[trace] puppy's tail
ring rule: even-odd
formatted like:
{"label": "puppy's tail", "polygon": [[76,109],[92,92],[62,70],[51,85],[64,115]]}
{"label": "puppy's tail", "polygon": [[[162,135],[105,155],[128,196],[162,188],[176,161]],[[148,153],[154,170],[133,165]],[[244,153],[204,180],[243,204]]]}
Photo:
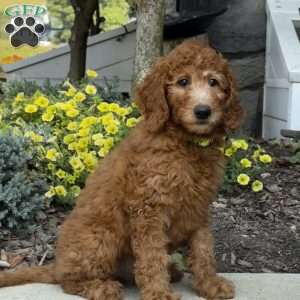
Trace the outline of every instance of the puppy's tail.
{"label": "puppy's tail", "polygon": [[58,283],[55,279],[54,268],[54,264],[48,264],[50,265],[41,266],[26,268],[12,272],[0,272],[0,287],[12,286],[17,285],[31,283]]}

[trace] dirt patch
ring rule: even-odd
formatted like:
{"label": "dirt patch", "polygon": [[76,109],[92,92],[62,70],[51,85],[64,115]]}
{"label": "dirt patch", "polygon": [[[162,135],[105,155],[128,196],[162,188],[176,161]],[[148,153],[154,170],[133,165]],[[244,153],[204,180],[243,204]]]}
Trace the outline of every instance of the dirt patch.
{"label": "dirt patch", "polygon": [[32,227],[14,234],[7,230],[0,231],[0,242],[1,256],[0,260],[9,263],[10,267],[9,269],[16,269],[28,266],[46,264],[54,259],[54,254],[55,244],[59,227],[63,221],[68,211],[57,208],[51,208],[46,211],[39,214],[37,220],[36,219],[38,225]]}

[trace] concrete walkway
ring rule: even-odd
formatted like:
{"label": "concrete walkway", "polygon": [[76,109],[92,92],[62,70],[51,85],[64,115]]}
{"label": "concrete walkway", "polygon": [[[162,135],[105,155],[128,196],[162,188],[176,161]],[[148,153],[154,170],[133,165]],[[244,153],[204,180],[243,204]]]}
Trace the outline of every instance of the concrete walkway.
{"label": "concrete walkway", "polygon": [[[244,273],[240,274],[234,273],[236,274],[226,274],[225,276],[233,281],[236,287],[236,300],[300,300],[300,274],[248,274]],[[59,286],[55,285],[41,284],[29,284],[21,286],[4,288],[0,289],[0,300],[82,300],[83,298],[75,296],[64,294]],[[182,300],[201,300],[192,291],[190,281],[187,277],[181,283],[174,285],[175,289],[180,292],[182,296]],[[126,289],[126,300],[135,300],[139,299],[137,289]]]}

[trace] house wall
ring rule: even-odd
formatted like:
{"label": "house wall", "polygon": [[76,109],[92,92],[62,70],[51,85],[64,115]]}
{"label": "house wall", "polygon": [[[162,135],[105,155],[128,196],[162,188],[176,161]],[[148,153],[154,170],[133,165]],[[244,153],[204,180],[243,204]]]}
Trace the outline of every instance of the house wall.
{"label": "house wall", "polygon": [[[87,68],[96,70],[99,74],[99,78],[98,83],[103,82],[103,77],[110,79],[116,76],[119,78],[120,82],[119,90],[122,92],[130,92],[131,88],[131,81],[133,69],[133,63],[135,48],[135,25],[129,27],[127,32],[122,28],[97,36],[89,38],[87,52]],[[70,50],[68,44],[52,51],[19,62],[10,66],[6,64],[5,69],[8,80],[18,80],[25,79],[28,81],[35,81],[39,84],[43,84],[48,78],[54,84],[62,81],[67,77],[70,59]]]}

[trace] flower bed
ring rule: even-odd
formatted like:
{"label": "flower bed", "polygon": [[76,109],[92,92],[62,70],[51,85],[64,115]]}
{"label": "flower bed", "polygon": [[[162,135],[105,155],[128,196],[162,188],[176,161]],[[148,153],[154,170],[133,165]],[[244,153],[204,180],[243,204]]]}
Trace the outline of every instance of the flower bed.
{"label": "flower bed", "polygon": [[55,199],[64,203],[71,203],[78,196],[88,174],[94,170],[97,160],[102,158],[127,135],[129,131],[138,121],[138,113],[134,105],[111,103],[105,101],[92,81],[97,75],[96,71],[88,70],[86,79],[76,87],[69,82],[65,82],[62,90],[56,95],[46,95],[38,89],[31,97],[20,91],[13,99],[7,99],[1,106],[2,132],[12,128],[15,135],[27,137],[31,141],[35,154],[35,168],[47,177],[49,188],[46,197]]}

